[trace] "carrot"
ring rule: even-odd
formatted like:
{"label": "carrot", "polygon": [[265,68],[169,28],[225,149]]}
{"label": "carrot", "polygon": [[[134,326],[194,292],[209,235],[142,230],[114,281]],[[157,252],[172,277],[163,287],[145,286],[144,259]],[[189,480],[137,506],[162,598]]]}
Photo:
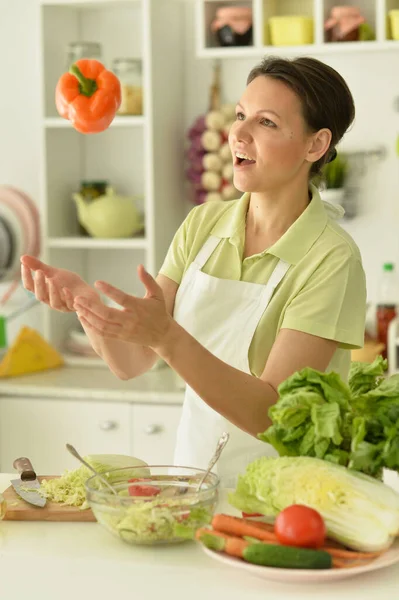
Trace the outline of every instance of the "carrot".
{"label": "carrot", "polygon": [[229,536],[226,540],[224,551],[228,554],[239,558],[243,558],[243,553],[246,547],[249,547],[250,543],[240,538]]}
{"label": "carrot", "polygon": [[212,520],[212,525],[215,530],[231,535],[241,537],[246,536],[255,538],[264,541],[277,541],[277,538],[275,534],[257,526],[258,524],[252,522],[238,517],[234,517],[223,514],[216,514]]}
{"label": "carrot", "polygon": [[247,524],[249,524],[257,527],[260,529],[274,533],[274,524],[258,521],[254,521],[250,519],[243,518],[243,521]]}
{"label": "carrot", "polygon": [[251,544],[239,537],[232,536],[219,532],[203,528],[196,531],[196,538],[209,548],[220,552],[224,552],[229,555],[234,557],[243,558],[243,551]]}
{"label": "carrot", "polygon": [[366,566],[364,565],[369,563],[367,562],[373,562],[371,561],[358,560],[350,561],[344,559],[340,559],[334,558],[332,564],[334,569],[335,568],[352,568],[360,566]]}
{"label": "carrot", "polygon": [[366,553],[353,551],[351,550],[346,550],[337,548],[333,548],[325,546],[321,548],[323,550],[329,553],[332,557],[337,558],[359,560],[363,560],[372,559],[376,558],[384,552],[368,552]]}

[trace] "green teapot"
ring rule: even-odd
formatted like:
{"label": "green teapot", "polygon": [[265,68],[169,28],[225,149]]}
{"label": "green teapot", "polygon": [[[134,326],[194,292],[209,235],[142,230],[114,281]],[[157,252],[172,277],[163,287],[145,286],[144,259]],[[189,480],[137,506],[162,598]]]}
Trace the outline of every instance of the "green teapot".
{"label": "green teapot", "polygon": [[117,195],[112,187],[107,187],[105,194],[89,202],[79,193],[74,193],[72,197],[76,204],[78,219],[80,223],[92,237],[101,238],[123,238],[130,237],[142,231],[144,227],[144,222],[142,216],[134,203],[134,198],[121,196]]}

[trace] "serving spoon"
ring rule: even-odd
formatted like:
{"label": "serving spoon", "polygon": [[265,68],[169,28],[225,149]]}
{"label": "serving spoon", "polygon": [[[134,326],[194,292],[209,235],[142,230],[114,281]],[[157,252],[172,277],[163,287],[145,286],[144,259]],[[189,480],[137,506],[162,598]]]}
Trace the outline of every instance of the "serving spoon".
{"label": "serving spoon", "polygon": [[118,495],[118,493],[101,474],[94,469],[77,451],[71,444],[66,444],[66,448],[70,453],[73,456],[91,471],[110,489],[113,494]]}
{"label": "serving spoon", "polygon": [[[224,432],[219,439],[214,453],[211,458],[209,463],[207,469],[199,481],[195,489],[195,493],[199,492],[206,479],[214,466],[219,459],[221,454],[229,439],[229,433]],[[177,487],[172,485],[163,489],[160,494],[163,497],[174,497],[183,495],[187,493],[189,489],[189,486],[183,487]]]}

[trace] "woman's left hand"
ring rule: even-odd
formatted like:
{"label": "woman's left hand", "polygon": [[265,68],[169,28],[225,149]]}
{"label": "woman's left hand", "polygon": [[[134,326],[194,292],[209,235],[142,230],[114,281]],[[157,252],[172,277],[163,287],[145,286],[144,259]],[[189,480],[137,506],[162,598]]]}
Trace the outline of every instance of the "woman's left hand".
{"label": "woman's left hand", "polygon": [[74,308],[82,325],[102,337],[122,340],[150,347],[154,350],[164,342],[173,320],[167,310],[162,289],[141,264],[138,268],[138,276],[147,290],[143,299],[130,295],[115,287],[103,281],[96,282],[95,287],[102,293],[120,305],[121,309],[114,308],[101,304],[93,302],[89,299],[78,295],[74,301]]}

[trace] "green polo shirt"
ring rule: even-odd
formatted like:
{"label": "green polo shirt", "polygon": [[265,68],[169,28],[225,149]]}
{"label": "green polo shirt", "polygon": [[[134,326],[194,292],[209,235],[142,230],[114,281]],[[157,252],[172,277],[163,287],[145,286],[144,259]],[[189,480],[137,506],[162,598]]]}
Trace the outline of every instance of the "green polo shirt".
{"label": "green polo shirt", "polygon": [[304,332],[340,342],[328,369],[339,373],[343,379],[347,379],[350,363],[350,349],[363,347],[365,326],[366,296],[365,276],[359,250],[353,240],[337,222],[330,217],[316,187],[311,185],[312,200],[301,215],[277,242],[260,253],[242,259],[245,239],[245,223],[250,194],[246,193],[238,200],[226,202],[212,202],[200,205],[192,209],[176,233],[160,271],[164,275],[180,284],[185,272],[210,235],[221,237],[221,241],[203,268],[204,272],[215,277],[255,283],[266,284],[279,260],[289,262],[291,266],[273,296],[257,327],[249,349],[249,362],[252,374],[258,377],[262,374],[269,354],[280,329],[287,328]]}

